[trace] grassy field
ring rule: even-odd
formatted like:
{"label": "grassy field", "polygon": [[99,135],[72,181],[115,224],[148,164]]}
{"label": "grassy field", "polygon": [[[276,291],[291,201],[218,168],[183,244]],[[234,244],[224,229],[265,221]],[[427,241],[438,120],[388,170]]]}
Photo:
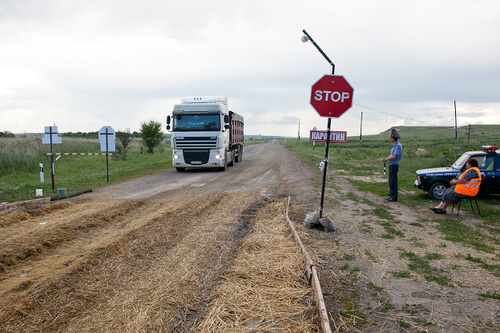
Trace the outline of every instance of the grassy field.
{"label": "grassy field", "polygon": [[[455,133],[454,128],[437,127],[398,127],[403,147],[403,155],[400,165],[398,176],[400,195],[407,205],[416,205],[429,200],[428,194],[413,187],[416,176],[415,171],[419,169],[444,166],[449,166],[466,151],[481,150],[481,145],[500,145],[500,125],[473,125],[469,138],[468,127],[460,128],[458,132],[458,140],[455,140]],[[377,135],[364,136],[361,143],[359,137],[349,137],[346,143],[330,144],[328,167],[330,171],[356,176],[373,177],[380,177],[383,170],[383,164],[380,158],[388,156],[392,145],[389,139],[390,128],[386,131]],[[298,143],[294,139],[281,142],[291,151],[312,166],[316,167],[324,159],[325,151],[325,143],[316,143],[314,148],[312,143],[304,140]],[[359,180],[359,177],[352,177],[350,182],[362,190],[386,197],[388,196],[388,182],[375,182]],[[500,198],[496,196],[488,196],[483,200],[490,200],[496,204],[500,203]],[[483,214],[492,218],[492,214]],[[489,209],[487,204],[485,210]]]}
{"label": "grassy field", "polygon": [[[169,141],[164,141],[155,154],[147,154],[138,140],[134,142],[125,159],[121,156],[113,155],[108,158],[109,168],[106,167],[106,156],[61,156],[54,165],[55,173],[55,190],[52,190],[51,167],[51,160],[49,156],[43,156],[42,153],[50,153],[50,145],[42,145],[40,137],[19,137],[17,138],[0,139],[0,202],[12,202],[36,198],[35,193],[37,189],[42,189],[45,196],[57,196],[57,188],[66,188],[69,195],[107,185],[107,172],[109,171],[109,183],[117,182],[136,177],[163,171],[171,168],[170,145]],[[101,153],[99,140],[64,138],[61,144],[53,145],[53,153]],[[44,183],[40,182],[39,163],[43,163],[44,173]]]}

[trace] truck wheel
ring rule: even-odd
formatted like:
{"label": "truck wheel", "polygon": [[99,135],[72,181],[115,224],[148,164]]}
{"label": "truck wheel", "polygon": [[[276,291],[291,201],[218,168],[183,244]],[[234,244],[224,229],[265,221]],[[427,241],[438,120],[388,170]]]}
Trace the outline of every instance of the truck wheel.
{"label": "truck wheel", "polygon": [[437,182],[433,184],[432,184],[430,188],[429,189],[429,195],[431,199],[440,200],[441,200],[442,196],[444,192],[448,187],[446,183],[442,182]]}
{"label": "truck wheel", "polygon": [[176,169],[178,172],[182,172],[186,170],[185,169],[184,167],[176,167]]}
{"label": "truck wheel", "polygon": [[224,165],[218,169],[221,171],[226,171],[228,166],[227,159],[227,154],[226,157],[224,161]]}
{"label": "truck wheel", "polygon": [[231,166],[234,166],[235,164],[235,150],[232,150],[230,153],[231,159],[230,163],[227,165]]}

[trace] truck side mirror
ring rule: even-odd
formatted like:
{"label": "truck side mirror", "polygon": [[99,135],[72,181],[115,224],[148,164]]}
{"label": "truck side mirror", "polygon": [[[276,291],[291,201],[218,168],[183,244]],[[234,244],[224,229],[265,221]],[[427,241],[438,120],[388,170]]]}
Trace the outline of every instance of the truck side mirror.
{"label": "truck side mirror", "polygon": [[[227,115],[224,116],[224,121],[226,124],[229,123],[229,116]],[[228,126],[227,128],[229,128]]]}
{"label": "truck side mirror", "polygon": [[170,130],[170,126],[171,118],[170,116],[167,116],[166,121],[167,124],[166,129],[169,130]]}
{"label": "truck side mirror", "polygon": [[224,128],[227,129],[231,128],[230,127],[229,124],[225,124]]}

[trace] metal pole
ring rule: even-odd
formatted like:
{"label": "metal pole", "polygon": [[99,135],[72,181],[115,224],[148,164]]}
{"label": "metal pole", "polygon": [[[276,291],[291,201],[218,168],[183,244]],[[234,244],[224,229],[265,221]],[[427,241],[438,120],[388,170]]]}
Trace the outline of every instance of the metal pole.
{"label": "metal pole", "polygon": [[457,117],[456,104],[456,100],[454,100],[455,117],[455,140],[458,141],[457,123]]}
{"label": "metal pole", "polygon": [[335,66],[334,64],[329,58],[316,43],[312,38],[306,31],[305,28],[302,32],[305,34],[312,43],[324,57],[329,63],[332,67],[332,73],[333,75],[335,70]]}
{"label": "metal pole", "polygon": [[106,128],[106,160],[107,176],[107,183],[109,183],[109,172],[108,155],[108,128]]}
{"label": "metal pole", "polygon": [[330,140],[331,124],[331,118],[328,118],[327,129],[327,138],[325,152],[324,166],[323,173],[322,191],[321,193],[320,214],[319,218],[323,218],[323,212],[324,202],[325,190],[327,171],[328,162],[329,144]]}
{"label": "metal pole", "polygon": [[53,151],[52,134],[52,126],[49,126],[50,143],[51,161],[51,168],[52,186],[52,190],[55,190],[55,178],[54,159]]}
{"label": "metal pole", "polygon": [[361,112],[360,127],[360,144],[362,141],[362,130],[363,116],[363,112]]}

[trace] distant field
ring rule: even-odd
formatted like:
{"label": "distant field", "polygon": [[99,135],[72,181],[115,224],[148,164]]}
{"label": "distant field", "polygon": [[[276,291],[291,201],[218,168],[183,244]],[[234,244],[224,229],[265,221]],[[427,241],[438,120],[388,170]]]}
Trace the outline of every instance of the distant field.
{"label": "distant field", "polygon": [[[36,198],[34,190],[42,188],[45,196],[57,196],[57,188],[66,188],[68,195],[106,185],[106,156],[62,156],[55,164],[55,190],[52,191],[50,157],[41,155],[50,151],[49,145],[42,145],[40,137],[0,138],[0,202],[11,202]],[[404,149],[400,172],[400,183],[402,187],[412,188],[416,170],[420,168],[443,166],[448,166],[466,150],[479,150],[482,144],[500,145],[500,125],[472,125],[469,133],[469,126],[458,128],[458,140],[455,140],[455,130],[451,127],[398,127]],[[379,134],[363,136],[361,143],[358,136],[350,136],[346,144],[331,144],[330,149],[330,170],[348,170],[360,175],[370,175],[381,171],[383,167],[380,158],[389,154],[390,146],[389,129]],[[171,150],[169,141],[165,140],[155,154],[146,154],[137,138],[126,159],[116,155],[109,158],[109,172],[110,182],[116,182],[148,174],[160,172],[171,168]],[[53,146],[54,152],[75,153],[100,153],[100,148],[98,139],[64,138],[62,144]],[[285,140],[284,144],[312,165],[318,164],[324,157],[324,144],[318,142],[314,148],[311,143],[303,139],[300,144],[296,144],[296,140]],[[45,182],[40,184],[39,163],[43,163]],[[263,141],[255,139],[247,141],[247,144],[255,144]]]}
{"label": "distant field", "polygon": [[[41,154],[50,152],[50,145],[42,145],[40,137],[19,137],[15,138],[0,139],[0,202],[11,202],[36,198],[35,189],[42,189],[45,196],[57,196],[57,188],[66,188],[68,195],[106,185],[107,179],[106,156],[62,156],[55,162],[55,190],[52,190],[51,167],[51,160],[49,156],[45,156]],[[136,140],[126,158],[115,154],[108,159],[110,183],[165,170],[171,168],[170,149],[170,143],[164,142],[155,154],[146,154],[139,141]],[[62,144],[53,145],[53,153],[101,153],[99,140],[79,138],[63,138]],[[40,183],[39,163],[43,163],[44,173],[44,183]]]}

